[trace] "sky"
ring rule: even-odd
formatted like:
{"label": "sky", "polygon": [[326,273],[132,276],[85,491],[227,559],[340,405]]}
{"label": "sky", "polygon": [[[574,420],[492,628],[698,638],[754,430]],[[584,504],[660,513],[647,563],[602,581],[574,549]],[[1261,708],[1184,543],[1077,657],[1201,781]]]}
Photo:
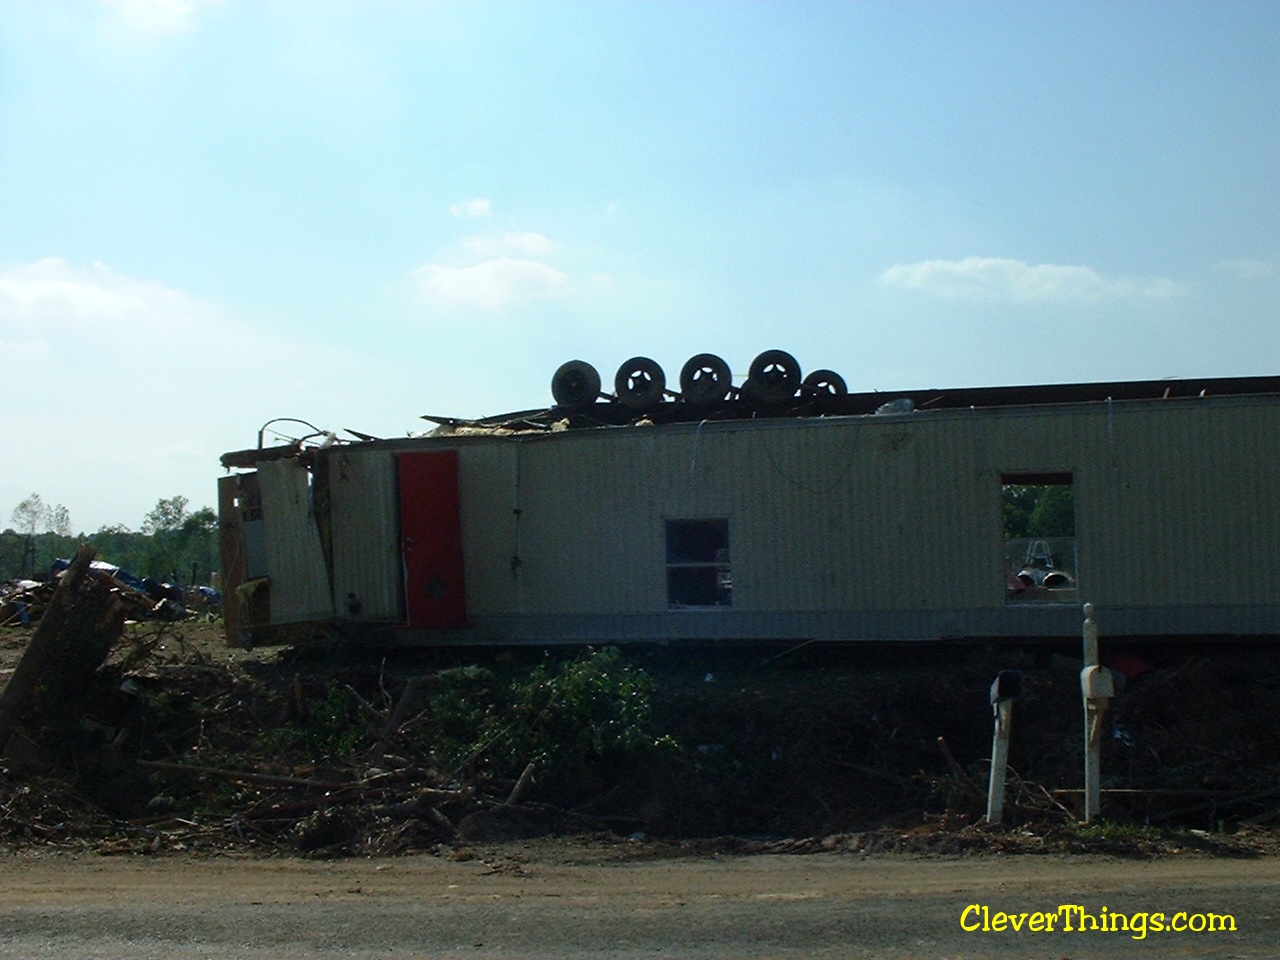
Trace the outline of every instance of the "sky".
{"label": "sky", "polygon": [[[429,0],[4,0],[0,2],[0,523],[30,493],[67,508],[75,531],[132,528],[164,497],[215,506],[220,454],[253,447],[268,420],[297,417],[318,429],[386,437],[427,431],[422,414],[479,417],[551,404],[550,378],[564,360],[592,363],[608,385],[620,363],[639,354],[658,360],[672,383],[690,356],[718,353],[743,379],[754,356],[767,348],[790,351],[803,369],[832,368],[856,391],[1280,374],[1280,3],[1206,2],[429,2]],[[267,444],[312,431],[278,421],[266,429]]]}

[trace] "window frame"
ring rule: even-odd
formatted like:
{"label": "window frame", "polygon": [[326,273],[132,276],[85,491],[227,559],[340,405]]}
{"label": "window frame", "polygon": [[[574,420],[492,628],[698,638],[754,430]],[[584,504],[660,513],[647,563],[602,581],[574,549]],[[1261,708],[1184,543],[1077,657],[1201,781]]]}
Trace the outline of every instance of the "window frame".
{"label": "window frame", "polygon": [[666,595],[666,609],[701,611],[730,609],[733,603],[730,521],[727,516],[711,517],[685,517],[663,518]]}
{"label": "window frame", "polygon": [[[999,498],[1002,562],[1004,586],[1004,604],[1012,607],[1052,604],[1074,604],[1080,601],[1080,569],[1076,501],[1076,478],[1074,470],[1020,470],[1000,472],[999,477]],[[1006,489],[1012,486],[1043,488],[1040,497],[1051,487],[1065,487],[1071,495],[1071,535],[1045,535],[1028,533],[1026,537],[1010,537],[1004,513],[1007,497]]]}

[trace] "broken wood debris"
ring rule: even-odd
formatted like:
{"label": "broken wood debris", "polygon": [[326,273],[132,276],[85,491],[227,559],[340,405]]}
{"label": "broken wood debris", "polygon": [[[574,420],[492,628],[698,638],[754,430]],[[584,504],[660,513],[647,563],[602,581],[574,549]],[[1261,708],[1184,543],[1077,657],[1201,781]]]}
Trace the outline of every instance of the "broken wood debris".
{"label": "broken wood debris", "polygon": [[[1012,828],[981,826],[988,714],[967,704],[990,678],[990,660],[942,667],[842,664],[838,670],[761,667],[756,656],[718,661],[717,677],[736,677],[707,689],[704,669],[663,662],[660,727],[676,744],[641,763],[580,763],[575,755],[547,759],[524,749],[500,763],[457,764],[438,747],[451,732],[436,722],[448,715],[473,728],[483,710],[501,712],[512,655],[453,666],[416,656],[331,657],[327,645],[192,661],[181,634],[205,629],[153,622],[131,628],[85,692],[62,702],[79,717],[69,728],[27,704],[0,760],[0,842],[118,852],[292,850],[311,856],[387,854],[419,850],[459,856],[475,843],[591,830],[625,844],[627,834],[650,838],[792,831],[792,839],[771,842],[771,852],[833,850],[1124,850],[1190,842],[1167,827],[1205,826],[1214,834],[1203,846],[1234,843],[1280,849],[1280,831],[1266,833],[1277,813],[1274,739],[1267,736],[1280,674],[1280,655],[1268,648],[1163,665],[1126,691],[1103,747],[1116,758],[1105,796],[1130,823],[1158,825],[1113,838],[1078,826],[1076,729],[1056,730],[1057,704],[1077,702],[1075,666],[1023,663],[1031,679],[1026,724],[1015,739],[1006,810]],[[101,620],[101,612],[74,618],[87,631]],[[866,695],[842,695],[852,685]]]}
{"label": "broken wood debris", "polygon": [[87,574],[95,552],[90,546],[82,545],[51,596],[26,652],[0,695],[0,748],[2,752],[21,715],[32,707],[41,707],[61,720],[67,719],[68,706],[78,700],[124,627],[123,610],[118,598]]}

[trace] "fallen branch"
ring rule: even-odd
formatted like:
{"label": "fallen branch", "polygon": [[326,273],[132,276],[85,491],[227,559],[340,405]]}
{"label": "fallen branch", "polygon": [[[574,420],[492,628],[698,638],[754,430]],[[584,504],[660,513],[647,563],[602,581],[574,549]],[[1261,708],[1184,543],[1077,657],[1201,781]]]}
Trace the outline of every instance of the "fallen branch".
{"label": "fallen branch", "polygon": [[424,680],[422,677],[412,677],[408,681],[379,738],[377,746],[379,751],[384,754],[390,750],[395,736],[402,724],[412,702]]}
{"label": "fallen branch", "polygon": [[230,781],[265,786],[289,786],[328,791],[341,790],[352,784],[267,774],[161,761],[137,760],[136,764],[140,767],[199,776],[211,776]]}
{"label": "fallen branch", "polygon": [[979,787],[972,779],[958,762],[952,753],[944,737],[938,736],[937,742],[948,764],[957,783],[970,794],[985,801],[986,797],[986,791]]}
{"label": "fallen branch", "polygon": [[536,770],[536,762],[529,762],[503,805],[508,806],[519,804],[533,784]]}
{"label": "fallen branch", "polygon": [[902,786],[905,782],[902,778],[881,771],[869,766],[848,761],[837,758],[831,758],[827,761],[834,766],[855,771],[896,786]]}

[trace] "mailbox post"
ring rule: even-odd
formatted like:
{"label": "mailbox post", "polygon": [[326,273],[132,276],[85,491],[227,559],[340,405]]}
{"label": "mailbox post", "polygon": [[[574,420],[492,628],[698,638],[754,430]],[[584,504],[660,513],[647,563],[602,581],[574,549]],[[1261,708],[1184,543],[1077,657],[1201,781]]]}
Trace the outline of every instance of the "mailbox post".
{"label": "mailbox post", "polygon": [[1104,715],[1114,694],[1114,681],[1110,670],[1099,664],[1098,631],[1093,604],[1084,604],[1085,618],[1083,627],[1084,665],[1080,675],[1084,712],[1085,768],[1085,823],[1090,822],[1099,815],[1101,782],[1100,760],[1101,736]]}
{"label": "mailbox post", "polygon": [[1021,695],[1022,685],[1022,673],[1015,670],[1003,670],[998,674],[990,689],[990,699],[995,719],[989,787],[988,803],[986,819],[991,824],[1002,823],[1007,767],[1008,746],[1011,730],[1013,699]]}

